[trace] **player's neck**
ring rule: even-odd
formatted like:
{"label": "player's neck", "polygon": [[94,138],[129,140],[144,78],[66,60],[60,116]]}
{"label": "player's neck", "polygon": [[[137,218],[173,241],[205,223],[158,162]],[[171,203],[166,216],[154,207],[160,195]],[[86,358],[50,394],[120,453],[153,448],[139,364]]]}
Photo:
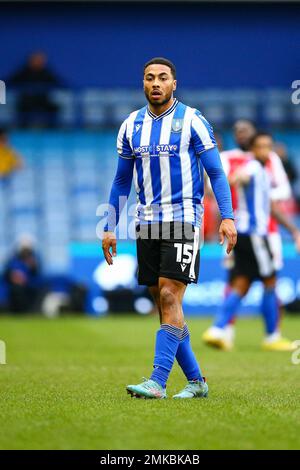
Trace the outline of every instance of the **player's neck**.
{"label": "player's neck", "polygon": [[150,103],[148,105],[150,110],[155,116],[159,116],[169,109],[173,104],[175,100],[176,99],[172,96],[170,100],[166,103],[161,105],[154,105]]}

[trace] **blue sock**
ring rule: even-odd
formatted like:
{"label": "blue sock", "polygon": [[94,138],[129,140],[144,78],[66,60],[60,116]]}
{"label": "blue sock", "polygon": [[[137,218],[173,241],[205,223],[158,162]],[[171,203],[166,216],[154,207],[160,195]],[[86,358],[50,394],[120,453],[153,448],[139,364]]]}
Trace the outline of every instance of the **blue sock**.
{"label": "blue sock", "polygon": [[161,324],[161,327],[156,336],[156,342],[154,362],[154,370],[150,378],[160,384],[164,389],[170,373],[175,360],[175,358],[182,334],[183,330],[172,325],[166,324]]}
{"label": "blue sock", "polygon": [[225,327],[235,315],[240,305],[242,298],[242,296],[235,291],[233,289],[225,299],[221,307],[218,312],[214,322],[214,326],[221,328]]}
{"label": "blue sock", "polygon": [[187,326],[185,323],[182,335],[181,340],[178,347],[176,357],[178,363],[185,375],[188,381],[196,380],[203,381],[203,380],[200,368],[191,346],[190,337],[189,331]]}
{"label": "blue sock", "polygon": [[279,306],[277,297],[274,289],[269,289],[265,288],[264,291],[262,300],[261,309],[264,318],[265,324],[265,329],[267,334],[272,334],[277,330],[279,318]]}

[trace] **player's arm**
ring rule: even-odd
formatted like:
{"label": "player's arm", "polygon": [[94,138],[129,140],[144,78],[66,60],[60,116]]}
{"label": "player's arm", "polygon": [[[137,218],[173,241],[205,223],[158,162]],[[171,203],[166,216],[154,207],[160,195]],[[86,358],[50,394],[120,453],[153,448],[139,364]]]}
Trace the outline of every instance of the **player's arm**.
{"label": "player's arm", "polygon": [[[112,186],[110,194],[109,203],[107,223],[104,228],[102,244],[103,253],[106,260],[109,265],[113,264],[112,256],[116,256],[116,236],[114,232],[115,229],[118,224],[121,213],[125,205],[129,195],[131,187],[133,174],[134,160],[132,159],[126,159],[122,157],[119,157],[117,171]],[[112,254],[110,251],[112,248]]]}
{"label": "player's arm", "polygon": [[251,174],[248,172],[246,168],[238,168],[233,174],[229,176],[228,181],[230,185],[230,186],[235,185],[245,185],[249,184],[251,178]]}
{"label": "player's arm", "polygon": [[271,206],[271,214],[277,221],[277,222],[288,230],[292,236],[294,240],[296,249],[299,253],[300,251],[300,231],[296,225],[280,210],[279,206],[277,201],[273,200],[272,199]]}
{"label": "player's arm", "polygon": [[222,220],[219,231],[220,240],[220,244],[224,243],[226,237],[228,241],[227,252],[229,254],[234,247],[237,241],[237,234],[234,222],[234,218],[232,206],[231,193],[227,178],[223,169],[218,149],[215,147],[211,149],[203,151],[200,155],[201,161],[210,180],[212,189],[217,201]]}
{"label": "player's arm", "polygon": [[109,265],[113,264],[113,256],[117,255],[116,246],[117,246],[116,237],[114,231],[118,224],[121,213],[127,201],[130,191],[133,177],[134,159],[133,153],[126,135],[127,121],[124,121],[119,131],[117,141],[117,149],[119,156],[117,171],[113,183],[110,194],[109,203],[107,223],[104,228],[102,243],[102,248],[105,259]]}

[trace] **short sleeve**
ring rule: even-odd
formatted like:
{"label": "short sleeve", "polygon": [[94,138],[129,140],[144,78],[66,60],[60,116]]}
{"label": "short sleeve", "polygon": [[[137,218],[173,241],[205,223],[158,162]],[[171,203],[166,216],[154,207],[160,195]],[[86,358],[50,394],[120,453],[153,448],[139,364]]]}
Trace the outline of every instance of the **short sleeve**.
{"label": "short sleeve", "polygon": [[133,152],[128,139],[127,134],[127,120],[125,120],[122,124],[119,131],[117,139],[117,151],[119,155],[120,156],[124,158],[134,158]]}
{"label": "short sleeve", "polygon": [[250,177],[252,177],[256,174],[258,169],[258,165],[259,165],[256,160],[252,160],[248,162],[243,166],[241,171],[246,175]]}
{"label": "short sleeve", "polygon": [[208,122],[200,112],[196,111],[192,119],[191,124],[191,137],[196,153],[199,154],[206,150],[213,149],[211,148],[217,147],[216,141],[213,133],[213,129],[209,122]]}

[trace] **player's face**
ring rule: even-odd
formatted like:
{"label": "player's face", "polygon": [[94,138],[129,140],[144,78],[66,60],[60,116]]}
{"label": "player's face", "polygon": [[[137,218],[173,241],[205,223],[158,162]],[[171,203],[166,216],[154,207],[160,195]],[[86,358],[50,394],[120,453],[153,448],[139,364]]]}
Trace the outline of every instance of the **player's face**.
{"label": "player's face", "polygon": [[271,152],[273,148],[273,142],[271,137],[267,136],[259,136],[255,141],[251,149],[256,159],[260,160],[263,164],[265,164],[269,158]]}
{"label": "player's face", "polygon": [[147,99],[150,104],[154,106],[161,106],[167,103],[171,100],[173,93],[176,89],[176,81],[173,76],[171,70],[168,66],[160,64],[150,64],[145,70],[143,83],[144,85],[144,91]]}
{"label": "player's face", "polygon": [[249,144],[256,131],[255,130],[251,123],[243,122],[239,122],[241,123],[237,123],[234,127],[234,134],[236,142],[241,149],[244,150],[248,150],[249,146]]}

